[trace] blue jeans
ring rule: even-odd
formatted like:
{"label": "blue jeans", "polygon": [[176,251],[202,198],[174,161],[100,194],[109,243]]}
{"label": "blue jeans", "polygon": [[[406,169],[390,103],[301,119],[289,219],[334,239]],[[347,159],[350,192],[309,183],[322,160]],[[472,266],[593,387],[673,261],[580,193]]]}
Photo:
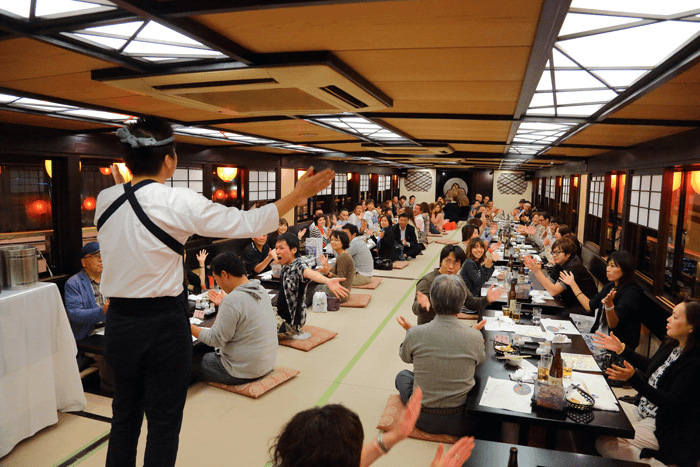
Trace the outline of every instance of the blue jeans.
{"label": "blue jeans", "polygon": [[106,463],[107,467],[135,467],[138,440],[145,412],[148,425],[148,434],[144,462],[144,467],[159,466],[175,466],[184,407],[189,383],[192,360],[192,343],[189,321],[186,315],[184,303],[181,297],[162,297],[145,299],[112,298],[107,315],[105,330],[105,357],[114,372],[114,383],[113,416]]}
{"label": "blue jeans", "polygon": [[[421,412],[416,423],[417,428],[426,432],[434,434],[446,434],[459,437],[466,436],[472,434],[476,431],[477,425],[476,421],[466,417],[466,411],[455,414],[430,414]],[[414,374],[408,370],[403,370],[396,375],[395,384],[404,405],[408,402],[413,392]]]}
{"label": "blue jeans", "polygon": [[209,381],[216,382],[228,385],[237,385],[249,383],[257,380],[266,375],[251,379],[239,378],[231,375],[224,367],[221,361],[221,357],[214,352],[208,352],[195,355],[193,359],[192,372],[193,376],[200,381]]}

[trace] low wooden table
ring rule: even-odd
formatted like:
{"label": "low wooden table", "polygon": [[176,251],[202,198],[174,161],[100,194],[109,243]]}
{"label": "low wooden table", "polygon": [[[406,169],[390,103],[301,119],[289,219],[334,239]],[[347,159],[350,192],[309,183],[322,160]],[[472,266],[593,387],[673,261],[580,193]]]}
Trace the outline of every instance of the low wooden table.
{"label": "low wooden table", "polygon": [[[643,466],[647,464],[628,461],[624,461],[593,456],[524,446],[515,446],[518,450],[518,465],[523,466],[553,467],[572,466],[601,467],[630,467]],[[477,467],[489,465],[507,467],[512,445],[496,442],[479,440],[475,440],[475,446],[469,459],[461,467]]]}
{"label": "low wooden table", "polygon": [[[467,412],[496,418],[500,420],[520,423],[519,444],[527,446],[528,429],[530,425],[540,425],[546,427],[546,445],[548,449],[554,449],[556,441],[556,432],[560,429],[593,433],[628,438],[634,438],[634,429],[623,411],[613,412],[597,410],[593,410],[594,418],[589,424],[578,423],[568,418],[565,413],[559,413],[540,408],[534,407],[530,414],[483,406],[479,404],[489,376],[507,381],[513,370],[507,368],[502,360],[497,360],[491,341],[498,332],[482,330],[486,346],[486,363],[477,366],[475,374],[476,383],[469,393],[466,406]],[[568,344],[560,344],[563,353],[591,354],[581,335],[568,335],[572,342]],[[493,310],[485,310],[483,316],[494,316]],[[521,324],[529,324],[528,320],[521,320]],[[536,364],[536,360],[530,359],[531,363]],[[552,318],[543,314],[543,318]]]}

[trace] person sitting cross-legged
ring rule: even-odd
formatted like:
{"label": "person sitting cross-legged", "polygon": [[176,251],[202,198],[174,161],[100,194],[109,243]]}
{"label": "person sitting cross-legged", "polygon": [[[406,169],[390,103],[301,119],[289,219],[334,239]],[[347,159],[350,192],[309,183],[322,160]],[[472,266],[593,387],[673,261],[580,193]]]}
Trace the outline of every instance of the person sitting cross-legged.
{"label": "person sitting cross-legged", "polygon": [[355,276],[352,286],[361,286],[370,283],[374,269],[374,262],[371,251],[361,236],[358,235],[359,232],[353,223],[348,223],[341,228],[346,233],[350,241],[350,245],[347,249],[347,253],[352,257],[355,267]]}
{"label": "person sitting cross-legged", "polygon": [[220,303],[216,321],[211,328],[202,328],[190,324],[192,335],[208,346],[222,349],[220,357],[213,351],[196,354],[193,358],[192,374],[199,380],[217,382],[230,385],[244,384],[261,378],[269,373],[275,365],[278,344],[276,318],[268,293],[256,280],[250,281],[246,278],[246,267],[234,252],[227,252],[219,255],[212,261],[211,266],[214,278],[226,295]]}
{"label": "person sitting cross-legged", "polygon": [[392,226],[392,228],[396,242],[403,244],[404,250],[404,254],[408,257],[414,258],[421,253],[423,249],[421,244],[418,241],[416,230],[413,226],[409,224],[410,215],[405,212],[399,215],[398,223]]}
{"label": "person sitting cross-legged", "polygon": [[306,321],[306,289],[311,281],[327,285],[330,292],[337,297],[342,299],[349,294],[349,290],[340,284],[346,279],[341,277],[329,278],[309,267],[302,258],[298,258],[299,242],[298,236],[288,233],[284,233],[277,238],[276,251],[280,263],[283,267],[280,279],[280,287],[277,302],[277,327],[279,339],[294,338],[304,339],[309,337],[308,333],[304,333],[303,328]]}
{"label": "person sitting cross-legged", "polygon": [[403,317],[397,317],[398,322],[407,332],[398,354],[404,362],[413,364],[414,371],[404,370],[398,373],[395,383],[403,403],[407,403],[417,386],[423,390],[422,408],[415,427],[429,433],[462,436],[474,433],[478,425],[476,419],[465,414],[467,394],[475,385],[474,375],[476,367],[486,361],[484,338],[480,331],[485,324],[485,320],[471,327],[460,321],[457,316],[468,295],[468,290],[458,274],[442,274],[435,279],[430,290],[431,301],[437,317],[428,324],[413,326]]}
{"label": "person sitting cross-legged", "polygon": [[[317,271],[325,275],[330,278],[337,277],[344,279],[340,284],[348,290],[352,290],[353,281],[355,277],[355,266],[351,255],[346,251],[349,247],[350,241],[345,231],[341,231],[333,230],[330,236],[330,244],[336,255],[336,262],[331,266],[328,262],[326,255],[321,255],[320,258],[322,265]],[[326,285],[317,284],[315,291],[322,291],[328,295],[331,293],[330,288]],[[350,298],[350,294],[340,299],[342,304]],[[307,301],[308,306],[313,296],[309,293]]]}

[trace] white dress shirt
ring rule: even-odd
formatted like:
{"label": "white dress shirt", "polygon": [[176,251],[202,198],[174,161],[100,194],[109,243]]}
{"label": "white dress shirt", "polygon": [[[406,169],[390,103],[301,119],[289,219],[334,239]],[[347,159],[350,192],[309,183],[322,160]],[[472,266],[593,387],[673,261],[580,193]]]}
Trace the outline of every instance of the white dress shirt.
{"label": "white dress shirt", "polygon": [[[183,293],[183,273],[182,258],[147,230],[137,217],[127,200],[104,224],[98,233],[103,266],[100,289],[103,295],[110,297],[137,298],[173,297]],[[183,245],[192,234],[208,237],[241,238],[252,237],[276,230],[280,218],[275,204],[244,212],[215,203],[188,188],[171,188],[159,183],[152,183],[139,189],[134,194],[148,217],[158,226]],[[105,210],[124,192],[123,185],[117,185],[104,190],[98,195],[95,216],[95,225]]]}

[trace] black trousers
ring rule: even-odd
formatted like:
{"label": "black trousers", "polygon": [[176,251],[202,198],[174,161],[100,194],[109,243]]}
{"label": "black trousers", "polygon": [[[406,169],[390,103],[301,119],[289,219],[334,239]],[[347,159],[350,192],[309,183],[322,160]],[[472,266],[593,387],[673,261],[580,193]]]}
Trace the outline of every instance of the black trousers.
{"label": "black trousers", "polygon": [[135,467],[137,446],[143,419],[145,413],[148,425],[148,432],[144,463],[144,467],[159,466],[174,466],[176,461],[180,431],[192,364],[192,342],[189,323],[182,297],[160,297],[162,298],[139,299],[111,298],[105,328],[105,358],[114,371],[115,391],[112,407],[113,414],[106,466],[111,467]]}

